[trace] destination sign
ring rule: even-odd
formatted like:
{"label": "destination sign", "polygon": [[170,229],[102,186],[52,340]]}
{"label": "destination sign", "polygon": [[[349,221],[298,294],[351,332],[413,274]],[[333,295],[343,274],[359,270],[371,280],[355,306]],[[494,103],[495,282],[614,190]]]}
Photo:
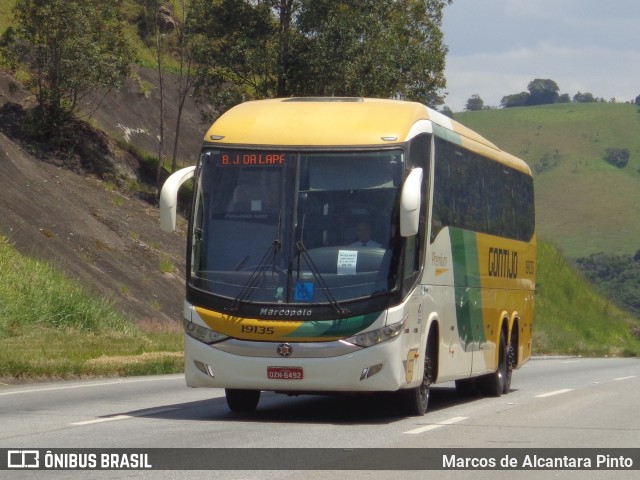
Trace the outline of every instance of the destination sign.
{"label": "destination sign", "polygon": [[276,152],[271,153],[267,152],[226,152],[219,155],[218,166],[223,167],[232,167],[271,166],[285,166],[286,153]]}

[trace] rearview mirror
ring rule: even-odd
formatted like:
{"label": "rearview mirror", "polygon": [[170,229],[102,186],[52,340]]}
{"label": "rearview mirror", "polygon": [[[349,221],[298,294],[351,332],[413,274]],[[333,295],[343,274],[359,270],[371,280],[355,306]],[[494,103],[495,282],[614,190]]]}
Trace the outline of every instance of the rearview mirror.
{"label": "rearview mirror", "polygon": [[406,179],[402,188],[400,203],[400,232],[401,236],[406,237],[412,236],[418,234],[420,209],[421,201],[421,188],[423,176],[423,168],[416,168],[411,171]]}
{"label": "rearview mirror", "polygon": [[160,226],[163,231],[170,232],[175,230],[176,222],[177,198],[178,192],[183,183],[194,176],[195,166],[191,166],[179,170],[171,175],[165,182],[162,188],[159,201],[160,215]]}

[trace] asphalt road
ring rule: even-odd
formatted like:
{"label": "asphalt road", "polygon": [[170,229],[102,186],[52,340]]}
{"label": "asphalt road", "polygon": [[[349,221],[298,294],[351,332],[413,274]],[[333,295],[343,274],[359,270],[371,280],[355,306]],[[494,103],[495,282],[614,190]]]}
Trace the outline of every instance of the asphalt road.
{"label": "asphalt road", "polygon": [[[292,397],[264,392],[255,414],[234,414],[227,409],[223,389],[186,389],[182,375],[178,375],[17,385],[0,385],[0,449],[204,448],[204,456],[222,447],[245,448],[248,457],[237,460],[238,468],[252,468],[251,448],[293,449],[297,448],[380,449],[408,448],[425,449],[469,449],[470,453],[488,448],[496,452],[509,452],[512,447],[526,452],[541,448],[563,449],[570,448],[588,449],[592,452],[627,448],[640,449],[640,359],[535,358],[514,374],[511,393],[498,398],[464,398],[457,395],[451,383],[432,387],[429,410],[424,417],[401,417],[397,411],[392,396],[348,397],[304,396]],[[633,470],[604,471],[565,469],[541,471],[441,470],[392,472],[379,470],[321,471],[226,470],[220,471],[0,471],[0,478],[190,478],[232,478],[236,479],[315,478],[367,479],[374,478],[493,478],[637,478],[640,459]],[[379,464],[384,455],[395,458],[393,450],[371,450],[372,464]],[[282,450],[295,461],[296,450]],[[320,469],[326,461],[319,459]]]}

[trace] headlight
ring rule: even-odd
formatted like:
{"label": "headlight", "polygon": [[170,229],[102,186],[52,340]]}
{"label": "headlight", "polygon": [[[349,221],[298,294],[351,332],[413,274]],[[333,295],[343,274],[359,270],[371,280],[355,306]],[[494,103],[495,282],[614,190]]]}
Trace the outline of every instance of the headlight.
{"label": "headlight", "polygon": [[211,344],[219,342],[225,340],[229,337],[220,333],[199,325],[191,321],[184,319],[183,323],[184,327],[184,331],[190,336],[195,339],[206,344]]}
{"label": "headlight", "polygon": [[386,326],[380,329],[375,330],[356,335],[345,340],[348,342],[363,347],[368,347],[387,341],[396,337],[400,334],[403,329],[407,319],[404,320],[395,324]]}

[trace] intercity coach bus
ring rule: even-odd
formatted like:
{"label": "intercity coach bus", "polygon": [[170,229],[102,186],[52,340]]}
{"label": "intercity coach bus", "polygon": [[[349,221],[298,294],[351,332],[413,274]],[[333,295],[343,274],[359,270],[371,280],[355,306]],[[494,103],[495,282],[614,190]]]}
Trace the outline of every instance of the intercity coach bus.
{"label": "intercity coach bus", "polygon": [[431,384],[454,381],[458,390],[498,396],[509,391],[512,373],[531,357],[536,258],[533,179],[527,164],[451,119],[419,103],[365,98],[289,98],[245,102],[224,113],[208,130],[197,165],[175,172],[164,184],[160,200],[161,225],[166,232],[175,229],[178,188],[188,179],[195,178],[187,242],[186,302],[184,307],[185,375],[189,387],[224,387],[230,410],[248,412],[255,410],[262,390],[292,394],[342,392],[393,392],[403,413],[422,416],[427,408]]}

